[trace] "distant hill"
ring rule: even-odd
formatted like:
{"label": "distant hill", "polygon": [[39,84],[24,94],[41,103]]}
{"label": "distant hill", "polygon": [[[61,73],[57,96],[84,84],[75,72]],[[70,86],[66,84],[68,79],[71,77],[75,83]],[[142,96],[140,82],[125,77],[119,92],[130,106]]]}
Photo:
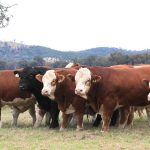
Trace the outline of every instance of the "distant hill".
{"label": "distant hill", "polygon": [[121,51],[125,53],[126,54],[139,54],[149,52],[150,54],[150,50],[148,49],[149,50],[134,51],[116,48],[103,47],[93,48],[86,50],[75,52],[70,51],[66,51],[64,52],[41,46],[33,46],[25,45],[20,43],[10,42],[4,42],[0,41],[0,56],[1,60],[13,61],[24,60],[30,60],[34,58],[35,56],[48,57],[63,59],[68,60],[73,59],[77,57],[84,57],[92,55],[101,56],[108,56],[112,53],[119,51]]}

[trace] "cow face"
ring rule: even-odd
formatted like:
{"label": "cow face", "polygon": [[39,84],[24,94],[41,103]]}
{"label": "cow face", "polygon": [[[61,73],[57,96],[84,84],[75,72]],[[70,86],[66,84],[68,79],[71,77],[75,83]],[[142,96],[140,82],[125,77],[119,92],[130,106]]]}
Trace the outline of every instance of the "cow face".
{"label": "cow face", "polygon": [[[41,80],[42,80],[43,84],[43,88],[41,94],[42,92],[42,95],[48,96],[51,100],[55,100],[55,92],[57,84],[61,83],[61,81],[62,83],[65,77],[62,75],[60,75],[56,74],[54,70],[48,70],[43,76]],[[37,77],[38,79],[38,76]]]}
{"label": "cow face", "polygon": [[[15,76],[20,78],[19,87],[21,90],[27,90],[29,91],[33,89],[37,83],[38,82],[35,78],[35,75],[43,72],[45,70],[41,70],[40,68],[27,67],[20,71],[14,71]],[[40,81],[39,84],[41,84]]]}
{"label": "cow face", "polygon": [[85,99],[87,99],[87,95],[89,91],[91,86],[92,86],[92,84],[97,82],[101,79],[100,78],[99,76],[95,76],[91,75],[91,73],[89,69],[87,68],[80,68],[77,72],[75,76],[75,84],[76,82],[75,94],[79,95],[80,96]]}
{"label": "cow face", "polygon": [[[149,92],[149,94],[148,94],[148,101],[150,101],[150,92]],[[150,89],[150,81],[148,85],[149,86],[149,89]],[[150,91],[150,90],[149,90]]]}

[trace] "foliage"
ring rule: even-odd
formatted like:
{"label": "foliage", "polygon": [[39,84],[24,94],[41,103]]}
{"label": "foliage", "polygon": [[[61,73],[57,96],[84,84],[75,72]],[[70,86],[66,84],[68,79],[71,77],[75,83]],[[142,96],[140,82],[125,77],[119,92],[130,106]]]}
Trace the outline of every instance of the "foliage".
{"label": "foliage", "polygon": [[11,17],[13,16],[9,15],[8,14],[8,9],[13,6],[4,6],[3,3],[2,5],[0,1],[0,28],[3,28],[7,26],[9,22]]}

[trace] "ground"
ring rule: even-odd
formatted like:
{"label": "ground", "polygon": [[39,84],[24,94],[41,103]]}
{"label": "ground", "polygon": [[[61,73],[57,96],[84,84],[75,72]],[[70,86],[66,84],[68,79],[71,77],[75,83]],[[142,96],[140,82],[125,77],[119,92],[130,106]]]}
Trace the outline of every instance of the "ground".
{"label": "ground", "polygon": [[147,125],[146,115],[142,118],[136,117],[134,120],[134,125],[132,129],[123,129],[111,128],[109,132],[104,134],[100,132],[100,128],[92,128],[85,118],[85,130],[80,132],[75,132],[75,126],[71,126],[68,130],[61,132],[58,129],[52,130],[47,127],[43,125],[39,128],[36,129],[32,128],[32,122],[31,118],[27,112],[20,115],[18,123],[18,127],[14,129],[11,127],[11,123],[12,117],[10,108],[6,107],[2,109],[3,128],[0,129],[0,150],[86,150],[142,150],[150,150],[150,129]]}

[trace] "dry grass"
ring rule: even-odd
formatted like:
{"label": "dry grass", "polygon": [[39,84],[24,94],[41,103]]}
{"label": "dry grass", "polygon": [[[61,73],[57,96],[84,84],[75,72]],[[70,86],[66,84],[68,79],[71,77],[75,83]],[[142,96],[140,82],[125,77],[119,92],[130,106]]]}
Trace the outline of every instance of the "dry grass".
{"label": "dry grass", "polygon": [[12,121],[11,110],[7,108],[2,109],[3,127],[0,131],[0,150],[77,150],[81,149],[86,150],[139,150],[150,150],[150,129],[147,125],[146,116],[144,118],[140,119],[137,117],[134,122],[134,127],[131,129],[121,129],[111,128],[109,133],[105,134],[100,133],[100,129],[92,128],[90,124],[86,123],[85,126],[85,130],[80,132],[76,132],[74,126],[69,128],[67,131],[61,132],[57,130],[51,130],[43,126],[37,129],[32,128],[32,122],[29,116],[28,112],[21,114],[18,123],[18,129],[11,128],[11,119]]}

